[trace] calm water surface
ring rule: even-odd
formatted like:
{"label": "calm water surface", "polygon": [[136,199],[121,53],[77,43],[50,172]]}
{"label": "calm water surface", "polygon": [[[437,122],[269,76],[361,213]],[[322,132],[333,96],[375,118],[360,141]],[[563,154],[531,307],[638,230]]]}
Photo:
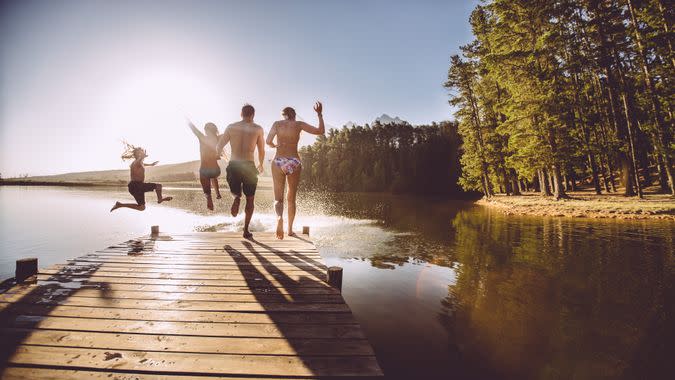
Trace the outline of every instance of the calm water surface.
{"label": "calm water surface", "polygon": [[[505,216],[470,203],[385,195],[303,193],[297,226],[311,225],[313,238],[327,264],[345,267],[343,294],[374,347],[384,372],[391,378],[491,379],[496,378],[567,379],[650,379],[673,378],[675,343],[675,223],[659,221],[623,221]],[[38,256],[42,267],[147,233],[149,226],[158,223],[164,231],[240,230],[243,219],[224,216],[230,201],[217,202],[220,212],[207,212],[199,189],[172,189],[165,192],[177,198],[166,206],[150,203],[144,213],[124,209],[110,215],[108,211],[115,199],[129,199],[125,189],[35,188],[0,187],[0,277],[11,277],[17,257]],[[260,190],[252,228],[267,232],[273,225],[271,189]]]}

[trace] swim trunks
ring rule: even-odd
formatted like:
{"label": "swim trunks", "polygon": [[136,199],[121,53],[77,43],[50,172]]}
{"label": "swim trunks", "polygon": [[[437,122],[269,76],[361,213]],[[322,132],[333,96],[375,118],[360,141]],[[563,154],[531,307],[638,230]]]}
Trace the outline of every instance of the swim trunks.
{"label": "swim trunks", "polygon": [[253,161],[230,161],[226,169],[226,177],[231,193],[237,196],[241,196],[242,192],[247,196],[254,196],[256,191],[258,179],[258,171]]}
{"label": "swim trunks", "polygon": [[145,192],[155,191],[158,185],[155,183],[148,183],[137,181],[132,181],[128,183],[128,189],[129,193],[133,196],[136,201],[138,205],[143,205],[146,203],[145,198]]}

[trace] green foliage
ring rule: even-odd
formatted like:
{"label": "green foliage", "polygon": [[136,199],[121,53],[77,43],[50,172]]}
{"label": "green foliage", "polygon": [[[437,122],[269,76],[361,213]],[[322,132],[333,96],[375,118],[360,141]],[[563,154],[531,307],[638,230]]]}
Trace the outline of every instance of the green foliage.
{"label": "green foliage", "polygon": [[368,125],[329,131],[327,137],[321,137],[311,146],[303,147],[300,152],[305,170],[302,177],[302,185],[310,188],[344,192],[352,191],[437,194],[458,194],[457,180],[459,173],[459,138],[456,125],[448,121],[438,124],[414,126],[408,124]]}
{"label": "green foliage", "polygon": [[490,197],[494,183],[507,194],[517,189],[520,180],[541,188],[540,179],[552,178],[551,186],[557,197],[564,197],[570,179],[579,178],[595,185],[596,192],[601,193],[601,177],[607,191],[615,189],[614,180],[619,170],[627,194],[640,193],[642,184],[651,182],[649,168],[659,166],[662,188],[666,183],[664,178],[669,177],[672,192],[672,76],[675,65],[669,28],[670,9],[659,0],[644,1],[626,0],[567,0],[545,1],[523,0],[489,0],[476,7],[469,20],[476,40],[462,48],[462,56],[452,56],[446,86],[450,91],[450,104],[455,107],[463,148],[461,186],[466,189],[479,189]]}

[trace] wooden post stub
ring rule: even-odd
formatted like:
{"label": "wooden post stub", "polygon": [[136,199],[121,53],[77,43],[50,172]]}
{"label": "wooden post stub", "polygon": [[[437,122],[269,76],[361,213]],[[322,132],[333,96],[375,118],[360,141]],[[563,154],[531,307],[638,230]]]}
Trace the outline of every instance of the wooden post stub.
{"label": "wooden post stub", "polygon": [[309,235],[310,231],[310,230],[309,226],[303,226],[302,230],[302,234],[307,235]]}
{"label": "wooden post stub", "polygon": [[159,234],[159,226],[158,226],[154,225],[156,226],[151,226],[151,233],[152,235],[156,235]]}
{"label": "wooden post stub", "polygon": [[36,275],[38,272],[38,258],[25,258],[23,259],[16,260],[16,264],[15,279],[17,283],[21,283],[30,277]]}
{"label": "wooden post stub", "polygon": [[328,284],[333,287],[341,291],[342,285],[343,271],[343,267],[332,266],[327,269]]}

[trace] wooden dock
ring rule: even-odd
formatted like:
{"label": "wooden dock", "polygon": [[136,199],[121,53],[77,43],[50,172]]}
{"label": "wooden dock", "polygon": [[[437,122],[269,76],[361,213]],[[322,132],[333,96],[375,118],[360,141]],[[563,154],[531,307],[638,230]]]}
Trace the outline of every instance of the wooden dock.
{"label": "wooden dock", "polygon": [[257,233],[254,240],[246,240],[236,234],[200,233],[150,235],[76,258],[66,264],[38,270],[37,283],[17,284],[0,295],[0,377],[4,379],[93,379],[282,378],[381,377],[382,373],[370,345],[339,291],[326,283],[326,269],[316,248],[307,236],[277,240],[269,233]]}

